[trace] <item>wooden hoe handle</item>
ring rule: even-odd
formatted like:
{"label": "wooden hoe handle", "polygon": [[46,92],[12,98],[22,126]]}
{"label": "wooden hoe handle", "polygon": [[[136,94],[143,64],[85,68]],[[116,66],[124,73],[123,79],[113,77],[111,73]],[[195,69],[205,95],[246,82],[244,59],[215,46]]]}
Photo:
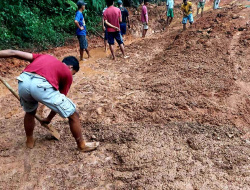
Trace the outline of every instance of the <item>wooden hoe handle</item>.
{"label": "wooden hoe handle", "polygon": [[[43,124],[42,126],[46,128],[55,138],[59,140],[60,139],[60,135],[56,129],[51,125]],[[19,96],[13,89],[5,80],[0,77],[0,81],[5,85],[16,98],[20,101],[20,97]],[[40,122],[42,121],[42,118],[40,116],[36,115],[35,114],[35,118]]]}

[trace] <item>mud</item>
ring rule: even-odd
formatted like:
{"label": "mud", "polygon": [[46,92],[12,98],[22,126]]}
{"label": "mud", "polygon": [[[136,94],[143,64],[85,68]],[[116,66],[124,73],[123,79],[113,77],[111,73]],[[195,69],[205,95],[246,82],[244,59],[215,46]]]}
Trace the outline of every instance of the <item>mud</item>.
{"label": "mud", "polygon": [[[158,33],[149,33],[148,37],[142,40],[129,37],[126,44],[126,51],[130,58],[126,60],[122,59],[119,51],[116,52],[118,57],[116,62],[112,61],[109,56],[101,48],[101,41],[97,41],[98,46],[92,48],[93,57],[89,60],[81,63],[81,70],[74,78],[74,83],[68,96],[75,102],[79,111],[85,137],[89,140],[96,140],[101,142],[100,148],[96,151],[87,154],[77,151],[66,120],[56,116],[53,124],[61,134],[61,141],[56,141],[38,125],[35,131],[35,135],[37,139],[35,148],[31,150],[24,148],[23,113],[17,101],[1,87],[0,106],[1,112],[0,127],[0,189],[136,189],[245,189],[249,189],[250,183],[250,152],[249,101],[250,83],[249,79],[250,31],[248,23],[250,19],[249,10],[240,4],[246,5],[247,1],[227,2],[222,9],[214,11],[209,10],[205,13],[203,18],[197,18],[193,27],[184,32],[181,31],[180,19],[176,19],[174,24],[168,29],[162,30]],[[70,46],[47,51],[61,58],[66,55],[77,55],[77,43]],[[13,77],[18,73],[10,73],[6,71],[5,78],[14,84]],[[40,111],[44,117],[50,111],[46,108]],[[161,24],[155,22],[155,27],[152,31],[159,30]],[[160,6],[159,13],[165,6]]]}

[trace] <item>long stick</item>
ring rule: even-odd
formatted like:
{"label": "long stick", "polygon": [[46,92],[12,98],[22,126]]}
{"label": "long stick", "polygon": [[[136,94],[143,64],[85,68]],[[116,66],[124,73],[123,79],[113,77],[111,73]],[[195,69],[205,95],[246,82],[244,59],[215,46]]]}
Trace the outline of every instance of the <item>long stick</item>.
{"label": "long stick", "polygon": [[[60,135],[55,128],[51,125],[43,124],[42,126],[46,128],[55,138],[59,140],[60,139]],[[20,97],[18,95],[8,83],[0,77],[0,81],[6,86],[17,99],[20,100]],[[36,115],[35,114],[35,118],[40,122],[42,121],[42,118],[40,116]]]}

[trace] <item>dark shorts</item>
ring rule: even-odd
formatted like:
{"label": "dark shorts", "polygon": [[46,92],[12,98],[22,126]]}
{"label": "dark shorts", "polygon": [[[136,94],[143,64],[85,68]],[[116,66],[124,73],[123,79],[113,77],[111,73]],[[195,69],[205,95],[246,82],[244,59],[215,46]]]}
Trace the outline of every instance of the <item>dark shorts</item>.
{"label": "dark shorts", "polygon": [[108,33],[106,29],[105,31],[104,40],[108,40]]}
{"label": "dark shorts", "polygon": [[121,23],[120,25],[120,29],[121,35],[125,35],[126,33],[126,23]]}
{"label": "dark shorts", "polygon": [[116,31],[118,32],[108,32],[108,42],[110,45],[114,45],[114,38],[120,46],[121,43],[122,44],[123,44],[123,40],[120,32]]}
{"label": "dark shorts", "polygon": [[79,35],[77,36],[79,41],[80,49],[87,49],[88,47],[88,41],[86,37],[86,35]]}

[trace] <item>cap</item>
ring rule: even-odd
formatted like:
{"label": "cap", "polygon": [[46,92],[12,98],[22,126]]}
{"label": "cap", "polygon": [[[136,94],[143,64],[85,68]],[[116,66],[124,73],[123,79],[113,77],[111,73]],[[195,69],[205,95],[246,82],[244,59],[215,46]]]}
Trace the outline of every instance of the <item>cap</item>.
{"label": "cap", "polygon": [[118,0],[117,4],[118,2],[118,5],[120,5],[124,3],[120,0]]}
{"label": "cap", "polygon": [[80,7],[87,4],[88,3],[86,3],[83,1],[78,1],[77,4],[78,7]]}

